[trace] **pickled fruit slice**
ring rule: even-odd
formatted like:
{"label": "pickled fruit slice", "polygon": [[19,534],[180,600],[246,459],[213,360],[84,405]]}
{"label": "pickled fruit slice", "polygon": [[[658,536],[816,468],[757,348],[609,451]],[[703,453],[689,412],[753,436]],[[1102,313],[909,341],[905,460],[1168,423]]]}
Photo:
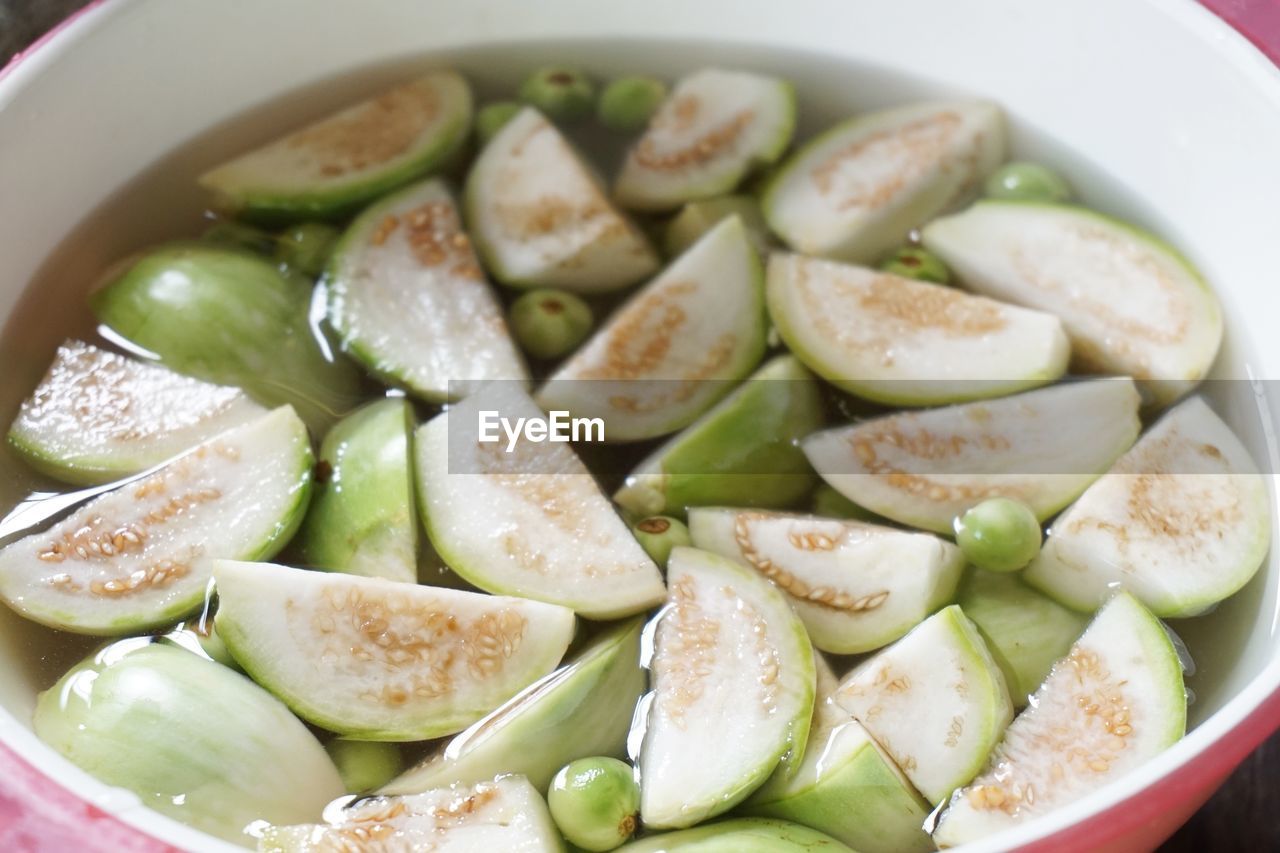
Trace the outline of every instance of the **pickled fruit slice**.
{"label": "pickled fruit slice", "polygon": [[218,561],[213,569],[220,602],[215,623],[225,643],[245,671],[287,703],[301,718],[344,736],[381,741],[422,740],[460,731],[557,666],[575,630],[573,613],[565,608],[531,601],[264,564]]}
{"label": "pickled fruit slice", "polygon": [[833,127],[790,157],[766,187],[762,199],[765,216],[775,232],[797,252],[871,264],[906,239],[909,231],[964,201],[1003,160],[1005,144],[1004,119],[997,105],[982,100],[918,104],[859,116]]}
{"label": "pickled fruit slice", "polygon": [[264,832],[259,849],[268,853],[324,853],[339,850],[431,851],[435,853],[477,853],[482,850],[509,853],[561,853],[564,848],[540,793],[521,776],[506,776],[473,785],[446,787],[411,796],[363,798],[341,812],[339,818],[327,824],[271,827]]}
{"label": "pickled fruit slice", "polygon": [[502,283],[517,287],[553,287],[580,292],[602,292],[624,287],[651,275],[659,265],[656,253],[636,226],[611,204],[598,178],[561,133],[534,108],[525,108],[506,124],[479,154],[467,179],[464,197],[465,214],[478,250],[488,270]]}
{"label": "pickled fruit slice", "polygon": [[642,819],[651,828],[685,828],[734,807],[765,781],[788,751],[802,757],[813,710],[815,686],[814,654],[802,624],[777,588],[741,565],[709,552],[684,547],[673,550],[668,566],[670,593],[668,608],[659,619],[651,667],[654,695],[639,756]]}
{"label": "pickled fruit slice", "polygon": [[984,772],[953,799],[933,836],[941,846],[954,846],[975,840],[1063,806],[1127,774],[1180,739],[1185,731],[1186,698],[1178,655],[1161,623],[1133,597],[1121,592],[1102,609],[1067,656],[1057,663],[1027,710],[1010,725]]}
{"label": "pickled fruit slice", "polygon": [[911,532],[857,521],[828,519],[793,514],[736,509],[707,508],[690,510],[689,527],[694,546],[726,556],[752,568],[781,589],[805,625],[814,646],[824,651],[841,654],[862,653],[885,645],[901,637],[934,610],[952,600],[964,561],[958,547],[931,534]]}
{"label": "pickled fruit slice", "polygon": [[418,525],[414,504],[409,438],[413,425],[412,409],[404,398],[391,398],[367,405],[339,422],[325,437],[320,449],[314,496],[299,535],[301,555],[308,565],[318,568],[412,583],[417,581]]}
{"label": "pickled fruit slice", "polygon": [[593,756],[622,756],[636,705],[647,684],[645,674],[640,665],[640,638],[643,622],[634,620],[615,627],[598,636],[570,662],[534,684],[459,735],[430,758],[386,785],[382,794],[407,794],[455,783],[471,784],[505,772],[525,775],[538,790],[546,790],[557,770],[575,759]]}
{"label": "pickled fruit slice", "polygon": [[507,330],[502,308],[485,278],[461,224],[452,196],[443,181],[432,179],[409,188],[370,207],[355,220],[337,246],[327,272],[330,323],[341,336],[345,350],[374,373],[424,399],[440,403],[462,395],[486,379],[527,379],[527,372]]}
{"label": "pickled fruit slice", "polygon": [[1098,480],[1056,522],[1040,556],[1025,570],[1026,581],[1066,605],[1086,612],[1095,608],[1117,588],[1128,590],[1159,617],[1194,616],[1241,589],[1259,569],[1269,548],[1271,505],[1264,478],[1234,432],[1198,397],[1188,399],[1164,415],[1109,472]]}
{"label": "pickled fruit slice", "polygon": [[591,619],[612,619],[646,610],[663,600],[666,592],[658,568],[630,532],[572,449],[563,442],[536,443],[524,438],[510,445],[505,435],[488,442],[479,427],[484,414],[511,424],[545,417],[525,392],[512,382],[493,384],[420,427],[416,442],[417,478],[424,523],[433,547],[453,570],[480,589],[564,605]]}
{"label": "pickled fruit slice", "polygon": [[677,83],[625,159],[613,195],[626,207],[651,210],[671,209],[691,200],[704,199],[732,191],[752,169],[775,162],[789,146],[794,131],[796,114],[795,93],[790,84],[772,77],[717,69],[704,69],[688,75]]}
{"label": "pickled fruit slice", "polygon": [[331,115],[212,170],[200,177],[200,183],[215,193],[217,204],[248,218],[269,222],[339,217],[394,188],[444,165],[466,140],[470,130],[473,100],[466,79],[451,71],[436,71],[401,85]]}
{"label": "pickled fruit slice", "polygon": [[22,615],[52,627],[84,634],[113,635],[132,633],[172,624],[202,604],[214,558],[268,559],[280,550],[296,530],[306,508],[310,490],[312,459],[306,428],[287,406],[215,437],[142,478],[130,481],[93,499],[47,530],[27,535],[0,550],[0,597]]}
{"label": "pickled fruit slice", "polygon": [[767,270],[768,311],[779,334],[795,355],[813,371],[839,387],[863,398],[893,405],[928,405],[996,397],[1052,382],[1065,373],[1070,345],[1056,317],[967,294],[951,287],[902,278],[871,269],[778,252],[770,258]]}
{"label": "pickled fruit slice", "polygon": [[943,802],[954,790],[970,781],[979,771],[1012,717],[1012,706],[1001,671],[977,631],[958,606],[951,605],[924,621],[899,641],[862,664],[847,677],[836,692],[836,703],[857,718],[926,799],[935,804]]}
{"label": "pickled fruit slice", "polygon": [[25,400],[8,434],[8,444],[36,469],[62,481],[83,485],[96,485],[131,475],[159,464],[217,434],[266,413],[237,389],[212,385],[78,341],[62,343],[46,375],[30,397]]}
{"label": "pickled fruit slice", "polygon": [[863,853],[893,853],[933,850],[933,843],[922,827],[931,809],[901,772],[883,752],[857,721],[835,703],[833,696],[839,684],[821,656],[817,656],[817,702],[803,761],[791,779],[778,771],[742,806],[743,813],[795,821],[823,832]]}
{"label": "pickled fruit slice", "polygon": [[758,364],[765,351],[766,326],[760,262],[737,216],[722,221],[623,305],[541,388],[536,397],[545,410],[562,409],[577,415],[604,419],[606,440],[625,441],[661,436],[688,425],[730,390],[731,383],[747,375]]}
{"label": "pickled fruit slice", "polygon": [[172,370],[207,381],[241,387],[258,402],[273,406],[291,404],[311,427],[323,431],[359,401],[359,375],[346,361],[333,361],[308,319],[312,290],[311,281],[287,276],[266,260],[246,253],[199,244],[177,243],[151,250],[90,296],[90,305],[98,320],[116,334]]}
{"label": "pickled fruit slice", "polygon": [[280,702],[239,673],[180,648],[141,637],[109,645],[67,672],[53,687],[39,695],[33,718],[36,735],[58,752],[105,783],[134,792],[146,806],[223,839],[245,845],[253,842],[243,829],[254,821],[288,822],[315,819],[332,799],[344,793],[338,773],[315,737]]}
{"label": "pickled fruit slice", "polygon": [[617,848],[617,853],[854,853],[847,846],[814,829],[790,821],[762,818],[735,818],[674,832],[665,832],[650,835]]}
{"label": "pickled fruit slice", "polygon": [[1058,385],[992,401],[919,412],[894,414],[818,433],[803,441],[804,452],[823,479],[857,504],[898,522],[951,535],[955,518],[984,499],[1000,496],[1021,500],[1043,521],[1077,497],[1132,445],[1139,433],[1139,395],[1129,379],[1102,379]]}
{"label": "pickled fruit slice", "polygon": [[1161,404],[1171,401],[1205,376],[1216,356],[1224,326],[1218,300],[1196,269],[1172,248],[1143,230],[1078,207],[988,199],[959,214],[938,220],[923,229],[924,245],[940,256],[966,286],[980,293],[1058,315],[1070,336],[1077,365],[1096,372],[1125,374],[1143,381]]}
{"label": "pickled fruit slice", "polygon": [[970,567],[961,581],[956,601],[982,634],[992,655],[1002,667],[1015,708],[1025,707],[1030,697],[1045,679],[1054,663],[1064,656],[1086,628],[1088,617],[1062,606],[1028,586],[1018,575],[985,571]]}
{"label": "pickled fruit slice", "polygon": [[642,461],[613,498],[619,505],[639,516],[682,513],[687,507],[734,503],[747,506],[787,507],[797,503],[809,493],[816,478],[797,442],[823,425],[823,403],[816,379],[794,357],[780,356],[769,361],[721,402]]}

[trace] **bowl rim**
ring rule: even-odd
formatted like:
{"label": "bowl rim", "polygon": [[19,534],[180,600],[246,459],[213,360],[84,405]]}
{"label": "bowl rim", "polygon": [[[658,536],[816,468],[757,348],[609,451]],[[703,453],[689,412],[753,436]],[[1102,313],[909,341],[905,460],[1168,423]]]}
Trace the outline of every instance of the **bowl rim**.
{"label": "bowl rim", "polygon": [[[1174,745],[1125,776],[1084,797],[1021,825],[964,847],[973,851],[1038,847],[1063,841],[1072,828],[1134,806],[1145,791],[1194,763],[1206,773],[1224,776],[1280,725],[1280,656],[1278,652],[1246,685]],[[237,851],[243,848],[224,842],[143,806],[136,796],[104,784],[53,751],[4,708],[0,707],[0,749],[10,754],[0,757],[0,767],[14,758],[32,772],[24,781],[33,787],[18,791],[17,820],[50,818],[30,807],[35,798],[47,792],[55,799],[74,800],[90,807],[75,823],[83,826],[100,819],[117,821],[135,833],[127,848],[135,850],[171,849],[170,844],[181,844],[189,849]],[[1280,37],[1247,31],[1241,8],[1224,0],[1146,0],[1146,4],[1204,43],[1278,112],[1280,108]],[[0,112],[16,93],[108,20],[141,0],[90,0],[0,67]],[[1280,471],[1280,444],[1273,430],[1268,430],[1267,441],[1273,471]],[[121,843],[107,833],[100,839],[80,839],[91,850],[99,841]],[[1274,511],[1280,475],[1266,475],[1271,482]],[[1280,629],[1280,604],[1271,617],[1272,633]],[[1147,804],[1145,811],[1153,813],[1161,809],[1157,798],[1156,805]],[[1259,403],[1264,423],[1270,420],[1268,411]],[[1210,750],[1226,744],[1232,749]],[[0,791],[11,785],[0,782]]]}

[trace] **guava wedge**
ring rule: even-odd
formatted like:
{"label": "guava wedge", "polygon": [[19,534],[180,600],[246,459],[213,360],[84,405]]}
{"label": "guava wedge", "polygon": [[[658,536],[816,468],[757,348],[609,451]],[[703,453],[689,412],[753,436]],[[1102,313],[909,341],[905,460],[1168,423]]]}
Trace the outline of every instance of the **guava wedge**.
{"label": "guava wedge", "polygon": [[700,237],[725,218],[736,214],[740,217],[747,230],[748,237],[761,256],[765,258],[775,245],[756,198],[750,195],[739,194],[722,196],[687,203],[664,227],[662,247],[665,255],[670,258],[676,257],[696,242]]}
{"label": "guava wedge", "polygon": [[688,201],[710,198],[734,190],[746,175],[755,169],[775,162],[789,146],[794,132],[796,117],[795,91],[789,83],[768,76],[710,68],[697,71],[682,78],[656,112],[642,136],[629,151],[615,185],[614,196],[625,207],[648,210],[672,209]]}
{"label": "guava wedge", "polygon": [[889,405],[932,405],[1003,396],[1051,382],[1065,374],[1071,349],[1057,317],[968,294],[951,287],[898,277],[881,271],[791,254],[776,253],[770,257],[766,273],[768,311],[779,334],[797,358],[829,382],[860,397]]}
{"label": "guava wedge", "polygon": [[724,820],[678,831],[653,834],[616,848],[616,853],[854,853],[848,847],[827,835],[803,825],[783,820],[747,817]]}
{"label": "guava wedge", "polygon": [[664,600],[665,590],[659,569],[641,547],[572,449],[563,442],[538,443],[522,438],[508,451],[507,437],[495,428],[498,441],[484,443],[479,423],[484,412],[516,424],[518,419],[544,419],[543,413],[516,382],[494,383],[426,423],[417,433],[415,447],[420,513],[432,545],[448,566],[472,584],[489,592],[520,596],[570,607],[589,619],[611,619],[642,612]]}
{"label": "guava wedge", "polygon": [[573,636],[575,619],[568,609],[540,602],[408,584],[344,574],[307,571],[268,564],[216,561],[213,572],[219,598],[215,624],[228,649],[248,674],[290,706],[303,719],[344,736],[376,741],[416,741],[459,732],[556,667]]}
{"label": "guava wedge", "polygon": [[1066,654],[1088,624],[1088,617],[1062,606],[1029,586],[1016,574],[991,572],[969,567],[961,580],[956,600],[970,620],[977,626],[994,658],[1002,667],[1015,709],[1023,708],[1048,674],[1054,663]]}
{"label": "guava wedge", "polygon": [[955,846],[984,837],[1070,803],[1135,769],[1184,736],[1186,717],[1186,697],[1179,657],[1161,623],[1131,595],[1119,593],[1103,607],[1066,657],[1057,663],[1027,709],[1011,724],[982,774],[953,798],[933,835],[941,847]]}
{"label": "guava wedge", "polygon": [[161,463],[215,435],[265,414],[266,410],[249,400],[241,391],[185,377],[161,367],[122,356],[79,341],[69,340],[59,347],[50,368],[33,393],[24,401],[8,435],[8,444],[33,468],[62,481],[80,485],[96,485],[129,476]]}
{"label": "guava wedge", "polygon": [[489,272],[499,281],[514,288],[550,287],[585,293],[614,291],[652,275],[659,265],[658,255],[636,225],[612,205],[600,180],[554,125],[535,109],[527,106],[505,125],[478,155],[468,176],[464,194],[465,215],[477,249]]}
{"label": "guava wedge", "polygon": [[917,104],[858,116],[830,129],[792,155],[765,187],[762,197],[763,211],[773,230],[796,252],[870,264],[904,241],[911,230],[965,201],[1003,160],[1005,149],[1004,118],[998,106],[988,101],[955,101]]}
{"label": "guava wedge", "polygon": [[833,696],[839,683],[820,654],[814,658],[817,665],[817,700],[803,761],[791,777],[779,770],[740,808],[741,813],[790,820],[823,832],[863,853],[903,853],[932,850],[934,845],[922,827],[931,809],[902,773],[875,743],[863,727],[835,703]]}
{"label": "guava wedge", "polygon": [[797,441],[823,426],[823,400],[816,380],[795,358],[780,355],[763,366],[714,407],[643,460],[627,478],[626,483],[613,497],[621,507],[639,516],[683,513],[687,507],[723,504],[788,508],[805,498],[816,479]]}
{"label": "guava wedge", "polygon": [[1003,675],[977,630],[958,606],[952,605],[931,616],[896,643],[859,665],[841,684],[835,695],[837,703],[859,721],[929,802],[939,804],[977,774],[1012,718],[1013,710]]}
{"label": "guava wedge", "polygon": [[259,819],[279,823],[316,819],[331,800],[345,793],[339,775],[318,740],[278,700],[235,671],[173,645],[136,637],[107,646],[73,668],[38,698],[33,718],[36,735],[58,752],[105,783],[134,792],[146,806],[217,837],[244,845],[253,844],[244,828]]}
{"label": "guava wedge", "polygon": [[287,276],[265,259],[243,252],[191,242],[163,245],[126,264],[124,271],[90,295],[90,305],[97,319],[119,337],[148,354],[165,367],[205,381],[240,387],[258,402],[270,406],[292,404],[308,425],[321,432],[360,401],[360,375],[347,360],[333,360],[326,343],[308,319],[313,289],[310,280]]}
{"label": "guava wedge", "polygon": [[434,71],[335,113],[201,175],[200,183],[215,194],[215,205],[252,220],[269,223],[338,218],[397,187],[445,165],[467,140],[471,125],[472,97],[466,79],[453,71]]}
{"label": "guava wedge", "polygon": [[1043,521],[1076,498],[1132,446],[1139,433],[1139,395],[1131,379],[1099,379],[1057,385],[995,400],[919,412],[897,413],[819,432],[801,444],[812,465],[825,481],[860,506],[903,524],[952,535],[954,518],[988,497],[1009,497],[1023,502]]}
{"label": "guava wedge", "polygon": [[633,620],[604,631],[562,667],[538,681],[456,737],[436,753],[383,787],[382,794],[407,794],[456,783],[471,784],[506,772],[526,776],[537,790],[546,790],[557,770],[575,759],[596,756],[623,756],[635,708],[646,686],[646,675],[640,664],[640,640],[643,621]]}
{"label": "guava wedge", "polygon": [[958,547],[933,535],[861,522],[746,509],[696,508],[689,512],[689,528],[694,546],[726,556],[749,567],[784,591],[818,649],[839,654],[863,653],[896,641],[934,610],[953,599],[964,561]]}
{"label": "guava wedge", "polygon": [[484,277],[448,187],[438,178],[415,185],[371,206],[354,221],[335,248],[326,272],[329,322],[341,337],[346,352],[375,374],[430,402],[445,402],[469,392],[479,382],[492,379],[526,380],[528,373],[508,331],[500,303]]}
{"label": "guava wedge", "polygon": [[418,580],[418,522],[414,506],[410,443],[415,417],[409,404],[404,398],[390,398],[369,404],[343,419],[328,432],[320,447],[318,468],[324,476],[317,476],[311,504],[299,533],[299,547],[302,558],[310,567],[413,583]]}
{"label": "guava wedge", "polygon": [[771,775],[788,752],[802,759],[813,710],[815,689],[814,651],[800,621],[779,589],[740,564],[708,552],[682,546],[673,550],[667,568],[671,597],[657,624],[651,665],[653,697],[640,750],[641,814],[645,825],[652,828],[684,828],[729,810],[748,796]]}
{"label": "guava wedge", "polygon": [[606,441],[640,440],[671,433],[691,423],[731,389],[732,383],[746,376],[760,361],[767,347],[761,264],[737,216],[722,221],[627,301],[537,392],[538,403],[546,410],[561,409],[578,416],[603,418]]}
{"label": "guava wedge", "polygon": [[475,784],[445,787],[410,796],[363,798],[345,809],[328,824],[269,827],[263,835],[259,849],[265,853],[330,853],[334,851],[430,851],[436,853],[560,853],[565,849],[540,793],[522,776],[505,776]]}
{"label": "guava wedge", "polygon": [[947,264],[966,287],[997,298],[1058,315],[1071,339],[1075,366],[1093,372],[1118,373],[1139,379],[1159,404],[1168,404],[1205,376],[1214,360],[1223,334],[1222,310],[1212,290],[1190,262],[1156,237],[1136,227],[1079,207],[1023,202],[985,200],[958,214],[934,221],[923,230],[924,244]]}
{"label": "guava wedge", "polygon": [[1023,573],[1027,582],[1064,604],[1087,613],[1101,604],[1118,588],[1128,591],[1159,617],[1195,616],[1241,589],[1260,568],[1270,545],[1272,509],[1265,478],[1230,427],[1199,397],[1192,397],[1169,411],[1105,474],[1056,520],[1041,553]]}
{"label": "guava wedge", "polygon": [[47,529],[24,536],[0,550],[0,598],[21,615],[54,628],[83,634],[122,635],[170,625],[199,607],[205,597],[213,559],[267,559],[276,554],[296,531],[306,508],[311,486],[312,455],[305,427],[289,407],[283,407],[215,437],[152,472],[99,495]]}

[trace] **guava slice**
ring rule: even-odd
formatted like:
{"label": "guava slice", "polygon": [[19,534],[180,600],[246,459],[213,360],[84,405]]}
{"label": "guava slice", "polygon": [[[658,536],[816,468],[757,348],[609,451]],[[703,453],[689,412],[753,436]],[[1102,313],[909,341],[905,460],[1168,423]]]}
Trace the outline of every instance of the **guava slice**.
{"label": "guava slice", "polygon": [[71,339],[60,346],[49,369],[33,393],[24,401],[7,437],[10,446],[34,468],[57,479],[78,485],[97,485],[135,474],[161,463],[226,430],[259,417],[267,412],[235,388],[219,386],[186,377],[156,365],[135,360]]}
{"label": "guava slice", "polygon": [[546,790],[557,770],[575,759],[597,756],[623,756],[636,705],[646,687],[646,675],[640,664],[640,640],[643,621],[633,620],[604,631],[562,667],[538,681],[456,737],[436,753],[383,787],[382,794],[407,794],[456,783],[471,784],[506,772],[526,776],[537,790]]}
{"label": "guava slice", "polygon": [[1016,574],[991,572],[969,567],[961,580],[956,600],[970,620],[977,626],[994,658],[1002,667],[1015,709],[1023,708],[1047,676],[1054,663],[1066,654],[1088,625],[1088,617],[1062,606],[1029,586]]}
{"label": "guava slice", "polygon": [[282,703],[235,671],[173,645],[136,637],[106,646],[69,671],[38,698],[32,721],[38,738],[104,783],[132,791],[150,808],[217,837],[244,845],[253,843],[243,830],[254,821],[288,822],[315,819],[330,801],[345,793],[337,771],[317,739]]}
{"label": "guava slice", "polygon": [[805,625],[815,647],[840,655],[866,652],[899,639],[934,610],[953,599],[964,561],[958,547],[933,535],[861,522],[746,509],[696,508],[689,512],[689,528],[694,546],[726,556],[748,566],[780,588]]}
{"label": "guava slice", "polygon": [[418,522],[414,506],[410,443],[415,416],[404,398],[390,398],[370,404],[343,419],[326,435],[320,447],[318,466],[323,475],[316,477],[312,501],[299,534],[300,554],[308,565],[316,568],[414,583],[418,578]]}
{"label": "guava slice", "polygon": [[565,849],[540,793],[522,776],[505,776],[473,785],[445,787],[410,796],[360,798],[328,824],[271,827],[264,832],[259,848],[266,853],[329,853],[333,851],[430,851],[434,853],[480,853],[486,851],[509,853],[561,853]]}
{"label": "guava slice", "polygon": [[801,253],[869,264],[904,241],[910,231],[969,198],[1005,157],[1005,121],[998,106],[985,100],[922,103],[858,116],[833,127],[789,157],[763,191],[762,206],[772,229],[791,247]]}
{"label": "guava slice", "polygon": [[1169,411],[1105,474],[1056,520],[1042,551],[1024,573],[1026,581],[1065,605],[1087,612],[1102,604],[1117,587],[1130,592],[1159,617],[1194,616],[1238,591],[1258,572],[1270,545],[1272,508],[1264,476],[1230,427],[1199,397],[1192,397]]}
{"label": "guava slice", "polygon": [[789,146],[796,124],[796,95],[790,83],[767,76],[712,68],[696,71],[681,79],[654,115],[643,135],[628,153],[614,188],[614,195],[624,207],[649,210],[671,209],[689,201],[708,198],[732,191],[755,168],[775,162]]}
{"label": "guava slice", "polygon": [[621,507],[639,516],[682,514],[687,507],[723,504],[775,507],[793,506],[809,493],[816,478],[797,442],[824,425],[822,393],[813,375],[791,356],[778,356],[765,364],[722,401],[643,460],[627,478],[626,483],[613,497]]}
{"label": "guava slice", "polygon": [[955,518],[985,499],[1000,496],[1021,500],[1043,521],[1076,498],[1134,444],[1140,430],[1138,392],[1130,379],[1100,379],[1054,385],[1001,399],[918,412],[898,413],[820,432],[807,438],[802,445],[809,461],[826,482],[860,506],[903,524],[951,535]]}
{"label": "guava slice", "polygon": [[746,817],[729,819],[678,831],[653,834],[616,848],[616,853],[853,853],[850,848],[817,830],[785,820]]}
{"label": "guava slice", "polygon": [[954,797],[933,835],[943,848],[973,841],[1068,804],[1133,770],[1181,738],[1186,728],[1186,697],[1179,658],[1162,624],[1132,596],[1120,592],[1100,611],[1067,656],[1057,663],[1028,708],[1011,724],[982,774]]}
{"label": "guava slice", "polygon": [[306,429],[290,408],[284,407],[209,440],[150,473],[97,496],[48,529],[26,535],[0,550],[0,597],[21,615],[48,626],[77,633],[106,635],[134,633],[173,624],[203,603],[214,558],[268,559],[279,551],[297,529],[307,505],[311,484],[312,456]]}
{"label": "guava slice", "polygon": [[780,252],[770,257],[766,274],[768,310],[777,331],[797,358],[829,382],[860,397],[889,405],[930,405],[997,397],[1049,383],[1065,374],[1071,348],[1058,320],[1051,315],[968,294],[951,287],[907,279],[876,270]]}
{"label": "guava slice", "polygon": [[1139,228],[1081,208],[1037,203],[985,200],[963,212],[931,223],[922,232],[926,247],[943,259],[965,286],[987,295],[1058,315],[1071,339],[1075,364],[1088,371],[1129,375],[1143,382],[1160,404],[1172,401],[1205,376],[1214,360],[1223,334],[1223,319],[1217,297],[1191,263],[1162,241]]}
{"label": "guava slice", "polygon": [[836,702],[860,722],[929,802],[939,804],[978,773],[1012,717],[1013,709],[1001,670],[976,629],[957,605],[950,605],[922,622],[902,639],[863,663],[846,678],[836,693]]}
{"label": "guava slice", "polygon": [[466,394],[480,382],[492,379],[526,380],[528,374],[508,331],[500,303],[484,277],[449,190],[441,180],[431,178],[372,205],[354,221],[335,248],[326,273],[329,322],[342,338],[344,349],[375,374],[430,402],[443,402]]}
{"label": "guava slice", "polygon": [[516,382],[494,383],[426,423],[417,433],[415,450],[420,512],[433,547],[452,570],[482,590],[561,604],[591,619],[611,619],[642,612],[662,601],[666,593],[660,573],[569,445],[563,442],[536,443],[523,437],[509,451],[507,437],[495,428],[498,441],[484,442],[479,425],[483,412],[510,422],[545,420],[543,413]]}
{"label": "guava slice", "polygon": [[478,155],[468,176],[464,194],[465,215],[477,249],[489,272],[499,281],[513,287],[552,287],[587,293],[618,290],[651,275],[659,265],[658,256],[637,226],[612,205],[600,180],[554,125],[535,109],[527,106],[506,124]]}
{"label": "guava slice", "polygon": [[435,71],[344,109],[202,174],[200,183],[215,193],[215,204],[248,219],[271,223],[342,216],[395,188],[445,165],[466,141],[471,127],[472,97],[466,79],[453,71]]}
{"label": "guava slice", "polygon": [[380,579],[223,560],[215,562],[214,577],[220,601],[214,624],[233,656],[253,678],[284,701],[303,719],[342,735],[373,741],[416,741],[456,733],[477,720],[556,667],[573,636],[575,619],[568,609],[540,602],[401,583]]}
{"label": "guava slice", "polygon": [[269,406],[292,405],[307,424],[321,433],[361,400],[360,375],[350,362],[334,359],[325,340],[311,324],[312,281],[287,275],[265,259],[240,251],[197,243],[177,243],[160,246],[125,264],[123,272],[90,295],[90,305],[97,319],[117,336],[170,369],[205,381],[240,387],[258,402]]}
{"label": "guava slice", "polygon": [[740,809],[743,813],[794,821],[821,831],[863,853],[903,853],[935,849],[923,826],[931,809],[902,773],[875,743],[862,726],[835,703],[833,696],[839,683],[821,655],[815,656],[817,667],[817,701],[802,763],[791,777],[778,770]]}
{"label": "guava slice", "polygon": [[731,390],[731,386],[757,366],[767,347],[761,264],[737,216],[722,221],[625,303],[537,392],[538,403],[546,410],[561,409],[578,416],[603,418],[607,441],[628,441],[662,436],[688,425]]}
{"label": "guava slice", "polygon": [[800,621],[779,589],[740,564],[693,547],[674,548],[667,566],[671,597],[657,624],[651,665],[653,694],[640,752],[641,814],[646,827],[685,828],[736,806],[769,777],[787,752],[802,758],[813,710],[815,688],[814,653]]}

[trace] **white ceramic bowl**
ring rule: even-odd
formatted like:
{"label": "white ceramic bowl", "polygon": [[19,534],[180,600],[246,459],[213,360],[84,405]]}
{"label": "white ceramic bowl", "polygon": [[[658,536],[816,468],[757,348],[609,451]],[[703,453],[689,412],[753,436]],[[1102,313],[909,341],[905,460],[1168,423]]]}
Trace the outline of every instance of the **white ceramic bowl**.
{"label": "white ceramic bowl", "polygon": [[[1280,377],[1275,199],[1280,199],[1280,73],[1256,49],[1192,0],[772,0],[432,0],[274,0],[268,3],[215,3],[192,0],[108,0],[79,17],[0,79],[0,316],[9,326],[0,338],[0,414],[8,417],[42,371],[59,337],[89,322],[80,298],[93,273],[118,256],[152,240],[189,231],[201,200],[190,179],[219,157],[400,75],[432,52],[487,47],[480,62],[497,80],[532,61],[566,52],[601,71],[655,68],[668,75],[713,62],[772,66],[794,77],[806,99],[833,115],[946,88],[995,97],[1010,110],[1017,152],[1061,165],[1089,202],[1144,223],[1184,249],[1214,283],[1226,306],[1228,332],[1220,376]],[[1202,803],[1236,763],[1280,722],[1280,644],[1276,643],[1278,573],[1274,556],[1256,580],[1213,615],[1183,628],[1199,658],[1192,731],[1176,747],[1103,791],[981,845],[984,850],[1014,847],[1131,849],[1154,846]],[[84,774],[36,740],[28,726],[39,674],[26,664],[30,634],[8,610],[0,608],[0,737],[13,752],[83,799],[159,840],[198,850],[224,846],[156,814]],[[1275,471],[1275,398],[1260,384],[1256,398],[1222,400],[1253,453]],[[12,501],[24,485],[8,475],[0,479],[0,506]],[[48,782],[33,782],[55,805],[68,799]],[[69,234],[74,243],[45,261]],[[29,281],[36,290],[17,306]]]}

